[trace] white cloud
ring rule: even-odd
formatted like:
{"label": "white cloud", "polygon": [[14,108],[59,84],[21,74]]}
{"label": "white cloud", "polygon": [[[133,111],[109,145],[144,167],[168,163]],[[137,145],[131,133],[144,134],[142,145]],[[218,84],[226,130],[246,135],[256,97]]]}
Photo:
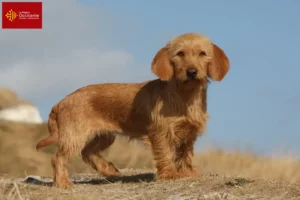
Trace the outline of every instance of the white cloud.
{"label": "white cloud", "polygon": [[[0,86],[15,89],[20,96],[32,100],[36,100],[46,98],[51,94],[63,91],[69,91],[88,84],[109,81],[119,82],[132,80],[132,74],[142,68],[135,66],[134,56],[124,50],[110,48],[110,42],[113,42],[113,37],[119,37],[115,34],[123,34],[113,32],[113,28],[115,21],[114,17],[97,7],[89,7],[75,0],[48,0],[43,2],[43,30],[2,30],[0,33],[0,58],[1,62],[0,67]],[[144,75],[149,75],[150,68],[143,71]]]}

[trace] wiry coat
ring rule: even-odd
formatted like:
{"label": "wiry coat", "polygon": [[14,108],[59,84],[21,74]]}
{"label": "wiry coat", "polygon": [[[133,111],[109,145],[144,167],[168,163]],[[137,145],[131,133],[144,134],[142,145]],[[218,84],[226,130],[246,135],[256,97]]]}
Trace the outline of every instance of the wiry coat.
{"label": "wiry coat", "polygon": [[81,153],[84,161],[89,164],[100,173],[107,176],[116,176],[121,175],[112,163],[105,160],[99,153],[110,146],[114,141],[116,134],[122,135],[147,141],[151,144],[153,155],[156,162],[158,179],[170,179],[197,175],[192,166],[193,147],[198,135],[200,135],[205,131],[208,114],[206,110],[206,97],[208,78],[218,81],[222,80],[229,69],[229,60],[223,51],[204,36],[192,33],[188,33],[177,37],[171,41],[157,53],[152,62],[152,70],[160,79],[139,83],[111,83],[91,85],[79,89],[66,97],[53,107],[48,120],[50,134],[48,138],[41,141],[37,144],[37,150],[58,141],[59,145],[59,150],[52,159],[52,164],[54,171],[54,184],[59,187],[66,187],[71,186],[67,171],[68,160],[73,156]]}

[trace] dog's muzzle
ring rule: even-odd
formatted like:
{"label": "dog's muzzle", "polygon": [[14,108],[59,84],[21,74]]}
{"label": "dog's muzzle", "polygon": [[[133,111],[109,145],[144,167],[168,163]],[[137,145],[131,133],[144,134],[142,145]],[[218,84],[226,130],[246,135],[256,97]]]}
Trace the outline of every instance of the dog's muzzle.
{"label": "dog's muzzle", "polygon": [[192,67],[193,68],[189,68],[186,70],[186,74],[189,79],[195,79],[195,78],[197,75],[197,69]]}

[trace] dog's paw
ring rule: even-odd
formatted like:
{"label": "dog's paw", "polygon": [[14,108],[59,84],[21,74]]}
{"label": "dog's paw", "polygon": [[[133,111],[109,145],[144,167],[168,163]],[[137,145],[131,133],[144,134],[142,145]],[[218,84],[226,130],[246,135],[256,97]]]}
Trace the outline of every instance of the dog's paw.
{"label": "dog's paw", "polygon": [[119,170],[111,163],[110,163],[105,167],[97,168],[99,169],[98,172],[104,176],[109,177],[117,177],[121,176],[121,174]]}
{"label": "dog's paw", "polygon": [[100,174],[106,177],[117,177],[121,176],[121,173],[118,171],[107,171],[103,172],[103,170]]}

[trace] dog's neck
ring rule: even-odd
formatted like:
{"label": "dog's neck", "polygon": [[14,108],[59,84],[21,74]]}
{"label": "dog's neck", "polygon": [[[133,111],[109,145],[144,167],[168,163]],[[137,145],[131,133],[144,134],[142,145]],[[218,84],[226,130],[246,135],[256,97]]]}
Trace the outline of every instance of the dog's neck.
{"label": "dog's neck", "polygon": [[170,80],[168,84],[170,86],[171,90],[170,92],[174,92],[178,94],[180,97],[187,105],[195,103],[197,104],[201,101],[201,105],[204,112],[206,112],[206,107],[207,89],[209,81],[206,79],[203,79],[199,80],[195,80],[188,82],[182,82],[174,80]]}

